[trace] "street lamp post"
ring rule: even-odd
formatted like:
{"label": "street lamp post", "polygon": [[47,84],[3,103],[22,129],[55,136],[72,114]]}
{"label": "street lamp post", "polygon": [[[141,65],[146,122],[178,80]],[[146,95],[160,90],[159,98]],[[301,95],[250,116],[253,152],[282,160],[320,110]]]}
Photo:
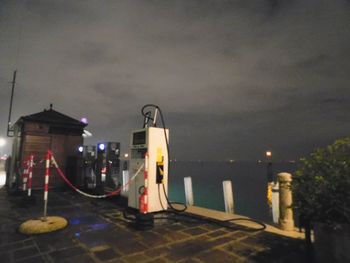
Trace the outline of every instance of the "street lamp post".
{"label": "street lamp post", "polygon": [[266,154],[267,168],[267,177],[268,183],[271,183],[273,181],[273,177],[272,162],[272,152],[270,151],[266,151],[265,156]]}
{"label": "street lamp post", "polygon": [[273,178],[272,162],[271,157],[272,159],[272,152],[270,151],[266,151],[265,156],[266,154],[267,170],[267,202],[269,207],[271,208],[272,206],[272,196]]}

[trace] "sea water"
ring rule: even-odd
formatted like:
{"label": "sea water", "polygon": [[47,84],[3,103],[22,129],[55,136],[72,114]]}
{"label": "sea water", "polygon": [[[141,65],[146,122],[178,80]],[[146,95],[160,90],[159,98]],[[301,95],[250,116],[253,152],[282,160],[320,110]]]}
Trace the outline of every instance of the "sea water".
{"label": "sea water", "polygon": [[[170,200],[185,203],[184,177],[192,176],[193,193],[195,206],[204,207],[225,212],[222,181],[227,180],[232,180],[234,202],[234,210],[235,214],[243,215],[266,222],[272,222],[272,216],[267,201],[267,164],[263,162],[223,162],[183,161],[179,161],[170,163],[169,186],[169,196]],[[287,162],[272,163],[272,169],[275,178],[277,173],[284,172],[294,173],[296,169],[296,164]]]}

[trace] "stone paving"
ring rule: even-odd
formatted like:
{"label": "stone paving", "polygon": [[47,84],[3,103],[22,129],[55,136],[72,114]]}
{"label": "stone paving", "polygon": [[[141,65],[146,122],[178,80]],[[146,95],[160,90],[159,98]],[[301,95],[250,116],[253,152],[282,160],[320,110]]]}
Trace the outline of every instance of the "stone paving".
{"label": "stone paving", "polygon": [[263,231],[253,231],[245,227],[227,223],[227,227],[213,223],[170,213],[156,213],[155,227],[147,231],[138,231],[133,228],[129,221],[123,217],[123,208],[120,204],[122,200],[117,198],[105,199],[89,199],[69,190],[49,190],[48,215],[53,216],[62,216],[68,220],[69,224],[65,229],[46,234],[28,236],[20,234],[17,230],[19,225],[24,221],[42,216],[43,206],[41,192],[34,192],[34,198],[30,200],[19,193],[9,194],[4,187],[0,191],[0,262],[7,262],[112,262],[301,262],[306,262],[303,240],[284,237]]}

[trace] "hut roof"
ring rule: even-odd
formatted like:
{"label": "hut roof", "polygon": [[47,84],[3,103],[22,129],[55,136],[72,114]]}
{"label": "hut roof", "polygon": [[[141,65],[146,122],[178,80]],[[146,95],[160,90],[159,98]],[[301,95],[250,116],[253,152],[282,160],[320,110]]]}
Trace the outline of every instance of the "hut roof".
{"label": "hut roof", "polygon": [[83,128],[87,126],[87,124],[54,110],[51,107],[49,110],[45,110],[41,112],[25,116],[22,116],[19,120],[27,121],[40,122],[54,124],[58,124],[68,126],[79,126]]}

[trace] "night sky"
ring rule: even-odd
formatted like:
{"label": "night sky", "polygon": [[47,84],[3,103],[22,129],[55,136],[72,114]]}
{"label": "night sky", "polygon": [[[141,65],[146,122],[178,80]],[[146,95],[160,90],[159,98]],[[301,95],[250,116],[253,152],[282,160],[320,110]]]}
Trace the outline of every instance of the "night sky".
{"label": "night sky", "polygon": [[262,159],[266,150],[271,150],[276,160],[296,159],[311,152],[316,147],[323,146],[350,133],[350,0],[298,0],[166,1],[162,0],[82,1],[30,1],[0,0],[0,105],[1,115],[0,137],[6,137],[7,120],[13,70],[18,70],[13,109],[12,123],[22,116],[42,111],[52,103],[54,109],[77,119],[87,117],[89,121],[88,129],[95,136],[86,140],[86,144],[102,141],[121,141],[123,153],[128,149],[130,131],[142,127],[141,106],[151,103],[161,106],[169,130],[172,158],[184,160],[251,160]]}

